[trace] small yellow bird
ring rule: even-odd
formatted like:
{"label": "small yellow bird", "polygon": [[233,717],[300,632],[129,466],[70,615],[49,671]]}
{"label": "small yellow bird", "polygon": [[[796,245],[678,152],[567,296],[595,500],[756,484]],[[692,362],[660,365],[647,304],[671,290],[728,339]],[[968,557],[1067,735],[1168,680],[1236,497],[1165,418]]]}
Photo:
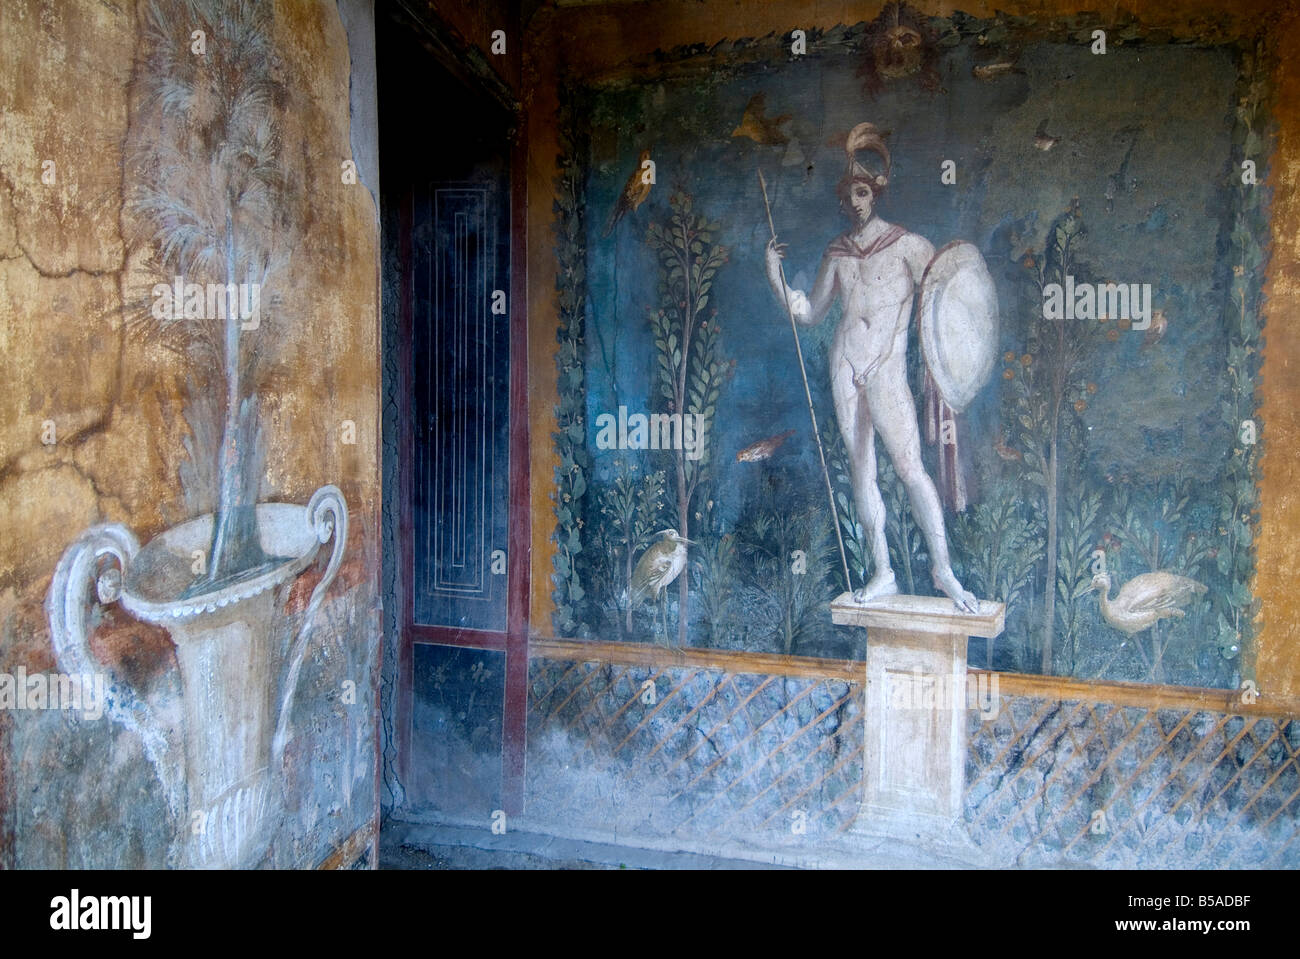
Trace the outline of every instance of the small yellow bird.
{"label": "small yellow bird", "polygon": [[994,448],[1000,458],[1006,461],[1023,461],[1023,453],[1008,445],[1005,436],[994,443]]}
{"label": "small yellow bird", "polygon": [[618,198],[607,222],[602,238],[608,238],[619,221],[629,212],[635,211],[649,196],[653,183],[650,162],[650,151],[646,149],[641,151],[636,168],[629,177]]}
{"label": "small yellow bird", "polygon": [[789,137],[779,128],[792,119],[792,114],[786,114],[773,118],[765,117],[766,103],[765,93],[758,93],[751,98],[745,108],[741,122],[731,133],[731,137],[746,137],[762,145],[782,145],[789,142]]}
{"label": "small yellow bird", "polygon": [[1150,325],[1145,335],[1141,348],[1146,349],[1160,341],[1167,331],[1168,323],[1168,318],[1163,309],[1153,309],[1150,321]]}

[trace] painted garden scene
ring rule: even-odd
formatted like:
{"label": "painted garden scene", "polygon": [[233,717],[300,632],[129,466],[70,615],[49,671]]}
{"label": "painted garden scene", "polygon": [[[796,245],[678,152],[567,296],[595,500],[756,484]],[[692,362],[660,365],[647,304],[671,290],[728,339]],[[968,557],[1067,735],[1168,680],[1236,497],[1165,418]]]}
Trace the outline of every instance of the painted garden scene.
{"label": "painted garden scene", "polygon": [[1266,72],[1251,48],[1112,36],[1100,46],[1072,24],[921,17],[905,5],[887,7],[879,20],[822,33],[725,44],[710,72],[667,53],[654,76],[564,89],[558,247],[560,319],[554,635],[849,659],[864,656],[863,631],[831,625],[830,603],[840,594],[949,596],[958,610],[984,599],[1006,604],[1006,631],[995,640],[971,640],[971,666],[1074,677],[1231,688],[1250,675],[1257,464],[1264,440],[1256,424],[1260,281],[1266,253]]}

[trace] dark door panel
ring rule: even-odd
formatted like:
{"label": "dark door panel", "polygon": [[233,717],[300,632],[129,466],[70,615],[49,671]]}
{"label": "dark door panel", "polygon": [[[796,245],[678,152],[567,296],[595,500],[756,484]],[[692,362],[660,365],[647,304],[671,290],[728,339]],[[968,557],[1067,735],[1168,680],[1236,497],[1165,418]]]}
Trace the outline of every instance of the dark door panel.
{"label": "dark door panel", "polygon": [[503,158],[481,166],[477,180],[466,182],[434,181],[413,195],[411,252],[413,473],[412,489],[414,621],[421,625],[505,631],[507,624],[508,575],[506,565],[508,509],[509,363],[508,318],[509,238],[503,213],[509,209],[509,195]]}

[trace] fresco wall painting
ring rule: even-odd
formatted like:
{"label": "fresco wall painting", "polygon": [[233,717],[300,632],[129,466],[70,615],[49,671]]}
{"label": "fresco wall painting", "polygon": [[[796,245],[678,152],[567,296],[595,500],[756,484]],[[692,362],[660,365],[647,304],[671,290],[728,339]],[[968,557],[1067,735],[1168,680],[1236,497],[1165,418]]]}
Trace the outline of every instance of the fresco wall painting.
{"label": "fresco wall painting", "polygon": [[[972,664],[1062,676],[1234,688],[1251,675],[1253,545],[1261,432],[1254,403],[1261,345],[1260,286],[1266,255],[1268,70],[1254,41],[1176,42],[1131,28],[1100,53],[1090,31],[1060,19],[927,17],[892,3],[876,22],[808,33],[806,54],[790,55],[788,35],[722,43],[702,59],[694,49],[661,55],[654,79],[625,75],[563,89],[558,241],[560,328],[554,629],[557,635],[858,658],[862,639],[830,625],[829,600],[892,574],[899,592],[988,598],[1007,603],[1006,636],[971,644]],[[845,421],[874,389],[884,414],[874,452]],[[894,389],[871,367],[885,355]],[[883,275],[899,276],[899,293],[885,295]],[[877,275],[855,279],[865,253]],[[873,457],[880,497],[868,490]]]}

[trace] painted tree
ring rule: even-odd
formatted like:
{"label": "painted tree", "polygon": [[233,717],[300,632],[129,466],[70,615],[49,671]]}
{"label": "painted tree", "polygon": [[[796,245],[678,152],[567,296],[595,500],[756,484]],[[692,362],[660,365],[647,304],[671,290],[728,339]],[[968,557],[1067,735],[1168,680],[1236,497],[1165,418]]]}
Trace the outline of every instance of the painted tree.
{"label": "painted tree", "polygon": [[1053,672],[1054,637],[1057,617],[1060,515],[1063,439],[1072,438],[1071,450],[1078,453],[1083,426],[1079,418],[1088,405],[1088,368],[1102,332],[1097,322],[1044,318],[1043,291],[1048,284],[1065,284],[1066,277],[1076,272],[1074,245],[1085,229],[1077,201],[1053,222],[1044,254],[1025,257],[1029,295],[1024,300],[1028,320],[1027,351],[1021,355],[1007,354],[1004,377],[1011,385],[1006,393],[1011,439],[1021,452],[1024,478],[1042,491],[1046,535],[1043,620],[1041,626],[1041,672]]}
{"label": "painted tree", "polygon": [[[137,75],[147,94],[143,109],[156,112],[162,127],[155,135],[138,137],[130,158],[128,209],[140,240],[152,246],[152,263],[161,280],[221,286],[226,293],[195,311],[187,301],[183,312],[141,310],[160,330],[165,344],[211,374],[192,380],[196,392],[186,416],[200,420],[206,407],[221,423],[215,450],[203,441],[219,431],[191,422],[190,456],[216,456],[216,472],[195,468],[182,475],[215,483],[215,518],[205,571],[189,592],[210,591],[246,575],[268,562],[260,547],[255,510],[261,476],[261,449],[256,394],[251,388],[258,351],[246,349],[241,335],[252,317],[242,316],[235,290],[258,290],[257,324],[270,300],[259,293],[280,264],[268,238],[289,232],[285,218],[292,206],[280,162],[280,138],[276,100],[282,93],[272,77],[272,5],[245,0],[185,0],[164,5],[152,2],[145,10],[145,55]],[[219,396],[215,404],[197,397],[198,391]]]}
{"label": "painted tree", "polygon": [[[712,286],[718,269],[728,261],[728,249],[713,241],[720,228],[692,210],[692,197],[679,192],[670,198],[671,214],[665,224],[651,223],[646,240],[658,257],[660,269],[659,292],[661,307],[649,316],[657,354],[659,397],[670,414],[691,414],[695,421],[696,442],[703,445],[699,459],[688,458],[684,449],[669,451],[674,466],[678,533],[689,538],[693,500],[711,465],[710,434],[721,388],[734,369],[722,356],[717,310],[709,307]],[[678,646],[686,646],[689,594],[689,571],[678,577]]]}

